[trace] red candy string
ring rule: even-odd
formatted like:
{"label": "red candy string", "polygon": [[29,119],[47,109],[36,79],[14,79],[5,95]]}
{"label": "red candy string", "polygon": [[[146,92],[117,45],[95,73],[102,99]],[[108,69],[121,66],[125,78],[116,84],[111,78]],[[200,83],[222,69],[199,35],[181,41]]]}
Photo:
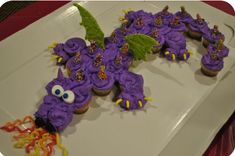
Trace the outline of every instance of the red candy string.
{"label": "red candy string", "polygon": [[[34,121],[34,120],[31,116],[27,116],[22,120],[18,119],[12,122],[9,122],[0,128],[1,129],[7,132],[16,132],[17,134],[13,136],[13,139],[16,143],[14,145],[15,148],[25,148],[25,152],[26,152],[28,156],[35,155],[51,156],[55,145],[57,145],[56,134],[51,134],[49,133],[45,130],[41,128],[36,128]],[[28,128],[24,128],[24,124],[29,124]]]}

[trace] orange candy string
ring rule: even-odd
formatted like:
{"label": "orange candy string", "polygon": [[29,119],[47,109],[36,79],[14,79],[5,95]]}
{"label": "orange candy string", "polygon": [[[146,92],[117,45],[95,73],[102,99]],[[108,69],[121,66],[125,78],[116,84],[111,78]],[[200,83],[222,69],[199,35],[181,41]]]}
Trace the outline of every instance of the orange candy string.
{"label": "orange candy string", "polygon": [[[0,127],[0,129],[1,129],[8,132],[16,132],[17,134],[13,136],[14,141],[17,141],[14,145],[15,148],[25,148],[25,152],[26,152],[28,156],[35,156],[40,155],[47,156],[51,156],[52,153],[55,145],[59,145],[58,146],[63,152],[63,156],[67,156],[67,151],[62,145],[60,142],[59,134],[51,134],[49,133],[45,130],[41,128],[36,128],[34,121],[34,119],[30,116],[26,116],[23,120],[17,119],[15,121],[6,123],[4,126]],[[27,124],[25,123],[30,124],[29,128],[24,129],[24,124]]]}

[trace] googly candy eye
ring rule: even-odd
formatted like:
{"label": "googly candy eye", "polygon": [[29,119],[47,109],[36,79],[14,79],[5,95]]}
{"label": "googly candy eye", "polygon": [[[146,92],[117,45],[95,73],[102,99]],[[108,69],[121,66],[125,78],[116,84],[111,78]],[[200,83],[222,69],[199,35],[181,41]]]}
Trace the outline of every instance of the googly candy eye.
{"label": "googly candy eye", "polygon": [[58,85],[56,85],[52,87],[52,94],[55,96],[60,97],[64,94],[64,90],[62,86]]}
{"label": "googly candy eye", "polygon": [[74,94],[71,90],[66,90],[68,91],[65,91],[62,97],[65,102],[69,104],[73,103],[75,99],[75,95]]}

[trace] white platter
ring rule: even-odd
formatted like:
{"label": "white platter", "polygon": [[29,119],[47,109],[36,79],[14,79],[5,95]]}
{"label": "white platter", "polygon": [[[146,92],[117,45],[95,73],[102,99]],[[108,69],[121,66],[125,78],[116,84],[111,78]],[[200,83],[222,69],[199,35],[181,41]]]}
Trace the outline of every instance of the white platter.
{"label": "white platter", "polygon": [[[200,2],[83,2],[83,6],[90,10],[96,17],[106,35],[109,35],[113,29],[119,25],[118,18],[122,14],[121,10],[129,8],[136,10],[141,9],[152,12],[159,12],[167,3],[173,13],[178,10],[182,4],[193,16],[198,12],[206,19],[210,22],[210,26],[217,24],[226,37],[226,44],[230,49],[230,56],[225,59],[225,68],[220,73],[217,78],[210,78],[203,76],[200,72],[200,62],[201,54],[206,52],[200,43],[196,41],[188,40],[187,47],[193,51],[192,57],[185,63],[175,63],[169,62],[162,58],[150,56],[148,62],[139,63],[137,62],[132,70],[143,75],[145,82],[145,92],[147,96],[151,96],[154,100],[142,111],[130,112],[121,111],[115,106],[111,100],[113,94],[103,98],[99,97],[94,97],[92,106],[86,114],[74,116],[73,122],[70,125],[62,134],[62,141],[69,151],[69,155],[74,156],[78,155],[87,156],[97,155],[102,156],[134,156],[154,156],[159,155],[164,156],[175,155],[201,155],[222,125],[234,111],[235,89],[234,74],[235,50],[230,46],[235,44],[229,42],[233,37],[232,31],[234,18],[219,11]],[[46,92],[44,88],[46,84],[56,77],[58,67],[53,64],[50,60],[50,54],[46,47],[53,42],[62,42],[71,37],[78,36],[84,38],[84,30],[79,24],[81,19],[76,8],[72,7],[72,2],[68,4],[11,36],[0,43],[0,64],[1,68],[0,73],[0,96],[1,100],[0,111],[0,125],[4,124],[5,122],[20,118],[35,112]],[[10,139],[10,135],[0,131],[0,140],[5,143],[0,145],[1,152],[5,155],[24,155],[24,151],[13,148]],[[225,23],[231,27],[224,26]]]}

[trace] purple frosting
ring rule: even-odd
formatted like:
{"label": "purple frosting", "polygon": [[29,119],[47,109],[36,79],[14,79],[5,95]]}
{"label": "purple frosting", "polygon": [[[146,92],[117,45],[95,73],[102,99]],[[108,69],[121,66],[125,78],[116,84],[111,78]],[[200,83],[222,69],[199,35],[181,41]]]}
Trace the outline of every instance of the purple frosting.
{"label": "purple frosting", "polygon": [[217,47],[215,46],[217,45],[209,44],[208,49],[207,49],[209,54],[217,53],[218,57],[222,59],[225,57],[227,57],[229,53],[229,50],[226,46],[222,45],[224,46],[220,49]]}
{"label": "purple frosting", "polygon": [[172,57],[174,53],[175,57],[176,60],[179,52],[179,50],[172,48],[168,48],[167,47],[166,52],[169,52],[169,54],[166,54],[165,52],[165,57],[169,60],[173,60],[173,57]]}
{"label": "purple frosting", "polygon": [[[121,108],[125,109],[126,110],[134,110],[142,108],[145,106],[146,102],[144,99],[144,95],[143,92],[138,92],[134,94],[129,94],[131,93],[127,92],[124,91],[120,93],[118,97],[118,99],[122,99],[122,102],[119,104]],[[129,108],[126,107],[126,101],[128,100],[130,104]],[[142,104],[142,105],[140,108],[139,103],[140,101]]]}
{"label": "purple frosting", "polygon": [[202,58],[201,62],[205,68],[206,68],[213,71],[217,71],[222,70],[224,63],[222,59],[218,58],[219,57],[215,55],[215,57],[214,59],[212,55],[208,53],[209,54],[204,55]]}
{"label": "purple frosting", "polygon": [[119,49],[116,44],[110,44],[108,45],[107,45],[105,50],[103,54],[104,60],[106,62],[108,62],[112,60],[113,61],[118,54],[119,53]]}
{"label": "purple frosting", "polygon": [[213,43],[213,44],[217,42],[221,39],[224,39],[224,35],[220,32],[217,30],[217,31],[213,28],[214,29],[210,29],[208,28],[205,32],[204,30],[203,38],[207,40],[209,43]]}
{"label": "purple frosting", "polygon": [[73,115],[72,108],[62,102],[57,97],[48,95],[44,98],[43,104],[41,104],[38,110],[35,114],[35,117],[38,118],[42,119],[44,122],[44,123],[48,123],[52,125],[55,130],[55,131],[59,131],[59,132],[65,129],[72,120]]}
{"label": "purple frosting", "polygon": [[[141,108],[146,104],[146,101],[144,100],[143,87],[143,79],[142,75],[140,75],[127,71],[123,71],[120,76],[119,79],[119,83],[121,87],[121,92],[118,97],[118,99],[122,99],[121,103],[119,104],[123,109],[128,110],[140,109]],[[129,101],[129,105],[127,108],[127,99]],[[141,107],[139,104],[141,101]]]}
{"label": "purple frosting", "polygon": [[177,32],[172,32],[168,34],[167,34],[165,38],[166,43],[168,47],[178,50],[187,48],[186,47],[186,40],[185,38],[181,33]]}
{"label": "purple frosting", "polygon": [[[62,71],[59,69],[57,78],[50,82],[46,87],[47,92],[48,94],[44,99],[38,110],[35,114],[36,119],[38,119],[42,120],[46,128],[49,124],[53,129],[54,131],[58,131],[59,132],[65,129],[71,121],[73,116],[73,112],[77,109],[83,106],[90,100],[91,96],[91,91],[86,90],[88,91],[81,90],[77,82],[63,76]],[[64,91],[68,91],[72,92],[75,96],[73,101],[69,102],[64,99],[64,94],[60,96],[55,96],[55,93],[53,93],[53,86],[54,88],[56,84],[62,87]]]}
{"label": "purple frosting", "polygon": [[165,35],[171,31],[171,30],[170,26],[169,28],[167,23],[167,25],[164,24],[160,16],[154,16],[153,20],[151,24],[151,25],[153,28],[157,28],[158,32],[163,35]]}
{"label": "purple frosting", "polygon": [[137,74],[127,71],[125,71],[121,73],[119,80],[120,85],[125,92],[129,92],[134,93],[139,92],[143,92],[143,83],[144,83],[142,75]]}
{"label": "purple frosting", "polygon": [[126,14],[125,15],[125,19],[129,20],[128,21],[127,26],[128,27],[136,21],[136,19],[140,18],[140,19],[144,20],[145,25],[146,24],[149,24],[151,22],[152,18],[152,14],[150,13],[144,12],[143,10],[139,10],[137,11],[130,11]]}
{"label": "purple frosting", "polygon": [[91,45],[84,49],[83,49],[81,53],[84,55],[86,55],[90,57],[92,59],[94,59],[95,58],[97,54],[102,53],[103,53],[103,49],[102,49],[99,47],[98,46],[96,43],[91,43]]}
{"label": "purple frosting", "polygon": [[100,90],[108,90],[112,89],[112,88],[114,84],[114,79],[113,74],[107,71],[106,70],[107,78],[108,79],[100,79],[97,72],[92,74],[91,75],[91,80],[93,84],[93,88]]}
{"label": "purple frosting", "polygon": [[162,49],[161,48],[164,44],[165,43],[165,39],[164,35],[163,35],[159,33],[157,28],[152,28],[151,32],[148,34],[150,36],[154,38],[159,44],[154,47],[154,48],[158,49]]}
{"label": "purple frosting", "polygon": [[122,59],[124,58],[120,55],[117,55],[115,59],[109,62],[108,62],[107,66],[107,70],[112,73],[114,74],[114,79],[117,80],[119,79],[120,75],[123,71],[128,70],[128,62]]}
{"label": "purple frosting", "polygon": [[71,77],[70,77],[73,82],[74,80],[74,83],[76,83],[75,87],[79,87],[78,88],[81,93],[86,93],[91,91],[92,87],[92,82],[90,80],[90,76],[85,69],[79,69],[79,70],[72,73]]}
{"label": "purple frosting", "polygon": [[91,59],[86,55],[80,55],[80,59],[75,56],[71,58],[67,61],[66,66],[71,72],[75,71],[79,69],[87,66],[91,61]]}
{"label": "purple frosting", "polygon": [[80,38],[72,38],[70,39],[65,42],[64,49],[68,54],[72,56],[78,52],[79,52],[85,48],[86,46],[86,44],[84,40]]}
{"label": "purple frosting", "polygon": [[182,10],[177,12],[176,11],[175,16],[179,17],[179,20],[184,23],[187,24],[191,23],[193,20],[192,16],[187,12],[184,10]]}
{"label": "purple frosting", "polygon": [[179,21],[176,20],[179,20],[175,18],[175,19],[171,21],[170,26],[173,31],[184,32],[186,31],[186,27],[185,24]]}
{"label": "purple frosting", "polygon": [[208,30],[208,26],[207,22],[203,19],[199,18],[200,19],[195,19],[189,24],[189,28],[193,31],[197,32],[204,33]]}
{"label": "purple frosting", "polygon": [[[180,60],[188,60],[188,59],[190,56],[190,54],[187,49],[180,49],[178,53],[177,58]],[[184,57],[185,55],[186,59]]]}
{"label": "purple frosting", "polygon": [[154,15],[156,17],[160,16],[163,20],[163,23],[166,25],[168,25],[173,18],[174,16],[172,13],[168,12],[168,6],[166,6],[163,10],[159,12]]}
{"label": "purple frosting", "polygon": [[57,44],[55,48],[53,48],[55,56],[56,55],[57,55],[62,58],[61,62],[58,62],[58,64],[65,64],[68,60],[70,57],[65,49],[64,50],[65,44],[59,43],[61,44]]}

